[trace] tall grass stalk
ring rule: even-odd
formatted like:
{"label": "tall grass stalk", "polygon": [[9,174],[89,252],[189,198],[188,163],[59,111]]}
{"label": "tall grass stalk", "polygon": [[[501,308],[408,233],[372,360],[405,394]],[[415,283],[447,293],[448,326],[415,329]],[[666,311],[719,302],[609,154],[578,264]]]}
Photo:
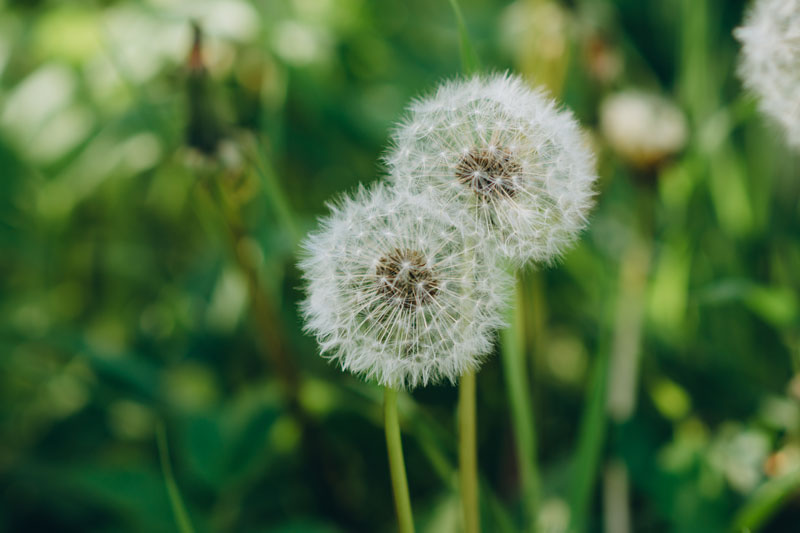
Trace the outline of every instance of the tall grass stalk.
{"label": "tall grass stalk", "polygon": [[463,72],[468,75],[477,73],[480,68],[480,62],[477,54],[473,46],[469,36],[458,0],[449,0],[451,6],[455,15],[459,33],[459,45]]}
{"label": "tall grass stalk", "polygon": [[156,439],[160,462],[171,507],[175,518],[176,524],[180,533],[194,533],[194,529],[186,509],[173,473],[169,456],[169,452],[165,428],[162,421],[158,421],[156,425]]}
{"label": "tall grass stalk", "polygon": [[[592,493],[596,480],[602,448],[605,444],[606,414],[617,427],[630,419],[636,409],[645,307],[653,243],[654,222],[652,215],[654,199],[650,190],[641,190],[638,198],[640,210],[638,224],[642,235],[634,237],[621,259],[617,292],[614,328],[610,352],[602,351],[598,357],[589,400],[586,407],[575,467],[576,483],[573,496],[573,515],[578,533],[585,531]],[[607,505],[614,507],[615,521],[626,524],[631,522],[630,499],[626,465],[618,459],[610,461],[605,470],[604,497]]]}
{"label": "tall grass stalk", "polygon": [[581,423],[576,453],[572,467],[573,477],[570,499],[570,509],[571,525],[569,531],[579,533],[586,531],[592,498],[592,490],[596,482],[598,469],[605,440],[606,421],[606,397],[609,361],[607,352],[601,352],[595,362]]}
{"label": "tall grass stalk", "polygon": [[515,296],[509,319],[509,326],[501,333],[502,359],[511,412],[517,455],[522,496],[524,531],[535,531],[538,514],[539,488],[539,477],[536,460],[537,452],[534,418],[528,377],[529,373],[525,347],[524,322],[524,298],[522,282],[519,278],[516,283]]}
{"label": "tall grass stalk", "polygon": [[619,533],[630,533],[632,529],[632,519],[630,511],[629,477],[627,467],[621,460],[611,460],[607,465],[603,474],[603,517],[604,531]]}
{"label": "tall grass stalk", "polygon": [[299,404],[297,397],[300,385],[300,375],[288,353],[287,329],[275,304],[277,298],[262,281],[258,266],[253,260],[252,255],[241,245],[248,234],[238,206],[228,196],[219,179],[215,179],[206,186],[200,186],[196,189],[206,213],[214,215],[222,229],[232,257],[245,276],[251,306],[253,323],[261,351],[273,366],[292,408],[298,408]]}
{"label": "tall grass stalk", "polygon": [[266,200],[271,203],[277,217],[279,221],[291,239],[293,247],[300,241],[301,233],[297,222],[295,213],[289,201],[283,186],[273,165],[261,142],[257,142],[256,155],[252,164],[261,180],[263,186]]}

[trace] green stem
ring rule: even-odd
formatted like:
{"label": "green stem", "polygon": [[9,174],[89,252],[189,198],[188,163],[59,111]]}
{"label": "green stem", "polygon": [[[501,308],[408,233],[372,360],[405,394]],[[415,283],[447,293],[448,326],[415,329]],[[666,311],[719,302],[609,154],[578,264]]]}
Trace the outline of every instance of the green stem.
{"label": "green stem", "polygon": [[609,362],[607,352],[603,352],[598,357],[596,361],[581,423],[578,442],[573,467],[573,481],[570,505],[571,509],[571,523],[570,532],[579,533],[586,531],[593,489],[597,480],[597,473],[605,440],[606,420],[605,415],[606,409],[607,379]]}
{"label": "green stem", "polygon": [[156,425],[156,438],[160,461],[171,506],[178,528],[181,533],[195,533],[173,474],[170,461],[165,428],[163,422],[159,421]]}
{"label": "green stem", "polygon": [[480,528],[478,489],[477,445],[476,438],[476,377],[474,371],[469,371],[461,377],[459,387],[459,406],[458,413],[459,435],[459,466],[460,484],[464,523],[464,532],[469,533],[478,533]]}
{"label": "green stem", "polygon": [[[458,412],[459,430],[459,475],[464,521],[464,531],[468,533],[476,533],[480,531],[480,513],[478,495],[478,478],[476,428],[476,377],[474,371],[470,371],[462,375],[459,386],[459,408]],[[458,28],[461,59],[463,71],[467,75],[474,75],[479,71],[480,67],[479,59],[471,43],[458,0],[448,0],[455,15]]]}
{"label": "green stem", "polygon": [[531,396],[529,387],[524,334],[523,297],[521,280],[516,283],[515,300],[509,321],[510,326],[503,331],[501,335],[503,364],[507,391],[509,398],[520,476],[523,505],[525,531],[535,531],[538,514],[538,501],[539,479],[536,461],[536,438]]}
{"label": "green stem", "polygon": [[408,486],[403,456],[397,406],[397,391],[386,386],[384,400],[384,422],[390,471],[398,523],[398,529],[400,533],[414,533],[414,526]]}

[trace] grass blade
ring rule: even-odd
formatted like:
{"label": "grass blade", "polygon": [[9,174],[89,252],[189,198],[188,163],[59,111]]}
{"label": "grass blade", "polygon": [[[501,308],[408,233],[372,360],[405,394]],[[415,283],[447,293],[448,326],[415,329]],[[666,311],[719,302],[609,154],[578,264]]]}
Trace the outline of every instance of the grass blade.
{"label": "grass blade", "polygon": [[577,448],[573,466],[574,477],[570,501],[572,526],[569,531],[580,532],[586,529],[588,515],[593,487],[595,483],[601,454],[605,439],[605,414],[608,366],[608,353],[599,354],[595,364],[586,405],[581,424]]}
{"label": "grass blade", "polygon": [[158,421],[156,425],[156,438],[160,461],[170,502],[178,529],[182,533],[195,533],[190,518],[185,506],[172,471],[169,455],[166,433],[163,421]]}
{"label": "grass blade", "polygon": [[460,52],[463,72],[467,75],[471,75],[477,73],[480,69],[480,62],[470,39],[464,20],[463,15],[458,0],[449,0],[451,6],[455,15],[458,27]]}
{"label": "grass blade", "polygon": [[785,501],[800,490],[800,468],[769,481],[756,490],[752,497],[736,515],[733,522],[732,531],[738,532],[747,531],[756,531],[778,510]]}

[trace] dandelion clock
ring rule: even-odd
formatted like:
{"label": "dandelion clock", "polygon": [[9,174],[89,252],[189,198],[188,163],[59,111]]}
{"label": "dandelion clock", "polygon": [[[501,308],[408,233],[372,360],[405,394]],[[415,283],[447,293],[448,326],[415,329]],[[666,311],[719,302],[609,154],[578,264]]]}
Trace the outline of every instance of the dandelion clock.
{"label": "dandelion clock", "polygon": [[332,213],[304,243],[305,256],[300,265],[307,283],[307,297],[302,306],[308,330],[316,335],[323,352],[345,369],[392,388],[411,388],[445,380],[453,382],[465,372],[476,369],[491,348],[494,332],[501,324],[510,280],[506,274],[478,243],[464,218],[440,209],[426,196],[408,194],[383,185],[370,189],[364,189],[332,206]]}
{"label": "dandelion clock", "polygon": [[595,176],[593,156],[583,140],[578,125],[569,112],[558,108],[543,92],[530,89],[518,76],[496,75],[446,82],[431,95],[417,100],[410,107],[407,119],[395,130],[392,147],[386,157],[392,181],[399,187],[417,192],[426,191],[438,200],[441,209],[465,211],[483,235],[502,256],[517,264],[533,261],[553,261],[574,241],[586,222],[587,213],[592,204]]}
{"label": "dandelion clock", "polygon": [[744,25],[735,31],[735,35],[742,44],[739,72],[746,86],[758,97],[761,110],[784,128],[790,145],[800,148],[800,0],[756,0],[746,17]]}

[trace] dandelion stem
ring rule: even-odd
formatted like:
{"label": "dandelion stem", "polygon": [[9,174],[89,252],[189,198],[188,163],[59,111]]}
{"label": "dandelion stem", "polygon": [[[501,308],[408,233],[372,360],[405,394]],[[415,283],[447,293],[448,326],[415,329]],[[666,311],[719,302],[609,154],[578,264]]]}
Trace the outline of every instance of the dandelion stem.
{"label": "dandelion stem", "polygon": [[172,471],[169,455],[166,433],[163,422],[159,421],[156,425],[156,439],[159,456],[171,507],[173,512],[178,529],[182,533],[194,533],[190,518],[184,504],[178,487]]}
{"label": "dandelion stem", "polygon": [[520,476],[525,531],[535,531],[538,512],[538,474],[536,462],[536,439],[531,396],[529,388],[524,336],[523,297],[521,280],[516,282],[515,299],[509,320],[510,326],[502,332],[502,358],[511,412]]}
{"label": "dandelion stem", "polygon": [[384,418],[388,457],[396,511],[398,522],[398,529],[400,533],[414,533],[414,526],[408,486],[403,456],[397,406],[397,391],[386,386],[384,400]]}
{"label": "dandelion stem", "polygon": [[461,377],[459,387],[459,406],[458,413],[459,435],[459,464],[460,485],[464,522],[464,532],[469,533],[476,533],[480,531],[478,488],[477,446],[476,437],[476,377],[474,371],[469,371]]}

